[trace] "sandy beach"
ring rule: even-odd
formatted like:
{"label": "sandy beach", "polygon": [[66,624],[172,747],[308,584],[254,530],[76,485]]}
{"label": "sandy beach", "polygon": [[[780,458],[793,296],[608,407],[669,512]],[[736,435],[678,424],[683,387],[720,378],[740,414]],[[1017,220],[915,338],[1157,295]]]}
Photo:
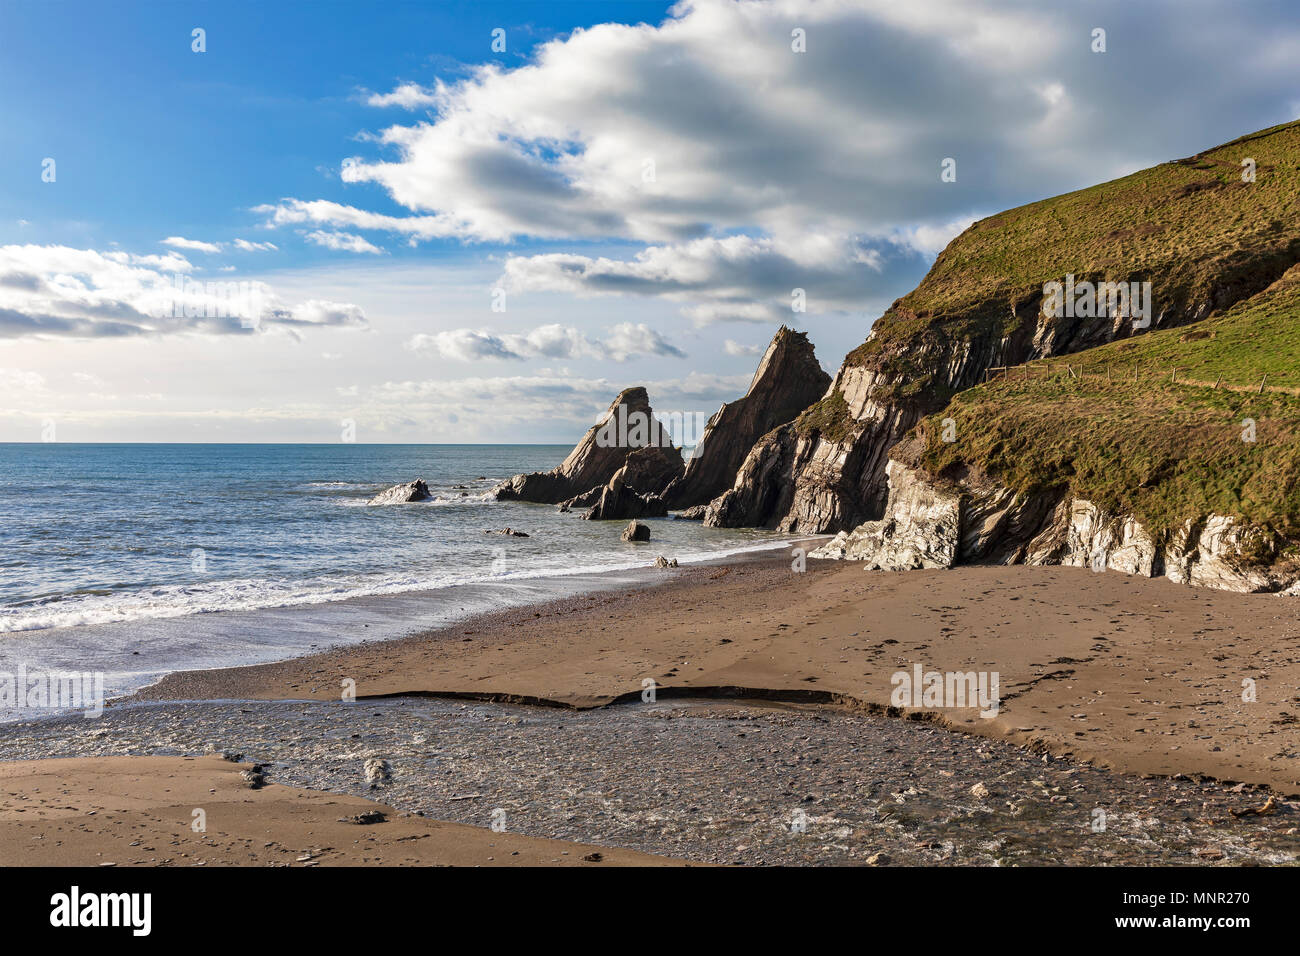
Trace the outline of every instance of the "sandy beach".
{"label": "sandy beach", "polygon": [[[269,783],[253,789],[242,774],[253,766],[213,757],[128,757],[0,762],[0,865],[80,866],[141,865],[329,866],[342,865],[532,866],[665,865],[670,861],[630,851],[544,840],[483,828],[428,820],[358,797],[315,792]],[[386,818],[381,823],[356,822],[378,812]],[[196,810],[204,813],[204,831],[195,831]]]}
{"label": "sandy beach", "polygon": [[[653,680],[658,698],[717,696],[886,708],[890,705],[893,675],[919,664],[927,671],[997,671],[1002,702],[997,717],[985,718],[973,707],[903,711],[962,731],[1030,745],[1128,773],[1208,776],[1227,783],[1266,784],[1286,796],[1300,795],[1300,623],[1291,600],[1269,594],[1239,595],[1081,568],[967,567],[945,571],[867,572],[858,564],[810,561],[806,573],[794,573],[785,557],[664,571],[672,580],[658,586],[582,597],[501,613],[407,639],[355,646],[275,664],[171,675],[139,695],[145,699],[340,699],[344,681],[354,681],[358,699],[415,694],[588,707],[641,697],[645,680]],[[1256,701],[1243,702],[1243,680],[1255,681]]]}
{"label": "sandy beach", "polygon": [[[0,847],[7,864],[285,865],[826,864],[838,865],[1289,864],[1300,854],[1300,731],[1295,720],[1300,654],[1291,599],[1190,589],[1167,582],[1070,568],[981,567],[899,573],[868,572],[860,564],[812,561],[799,573],[781,552],[645,572],[642,585],[497,612],[403,639],[363,643],[267,665],[174,673],[137,695],[114,702],[93,725],[76,715],[0,727]],[[978,707],[892,707],[893,676],[922,670],[998,672],[997,716]],[[362,764],[385,760],[392,776],[371,784]],[[196,806],[208,813],[205,835],[189,830]],[[243,773],[257,760],[265,777],[255,790]],[[374,810],[385,816],[377,825],[352,822]],[[1246,678],[1256,683],[1257,700],[1241,699]],[[1098,812],[1110,824],[1100,837],[1093,827]]]}

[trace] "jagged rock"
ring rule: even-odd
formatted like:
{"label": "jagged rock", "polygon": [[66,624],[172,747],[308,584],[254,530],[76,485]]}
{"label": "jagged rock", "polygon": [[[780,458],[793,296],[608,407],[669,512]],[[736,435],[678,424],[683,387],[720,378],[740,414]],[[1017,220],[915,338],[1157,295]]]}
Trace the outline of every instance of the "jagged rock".
{"label": "jagged rock", "polygon": [[770,527],[774,516],[779,516],[787,510],[794,488],[792,472],[797,438],[793,425],[787,424],[774,429],[762,437],[749,452],[737,474],[733,487],[708,504],[703,521],[707,527]]}
{"label": "jagged rock", "polygon": [[889,507],[883,520],[865,522],[851,532],[841,533],[831,542],[809,553],[810,557],[820,558],[831,557],[866,561],[868,568],[893,571],[921,568],[949,568],[957,561],[961,508],[960,495],[942,489],[912,469],[892,460],[888,468],[890,483]]}
{"label": "jagged rock", "polygon": [[608,520],[667,516],[667,505],[663,498],[653,493],[641,493],[638,489],[663,487],[681,473],[682,463],[678,454],[676,462],[664,458],[656,448],[640,448],[629,453],[623,467],[619,469],[605,486],[596,488],[560,504],[560,511],[567,511],[581,507],[589,507],[583,518],[589,520]]}
{"label": "jagged rock", "polygon": [[976,473],[963,476],[954,484],[937,481],[920,468],[893,459],[888,465],[889,495],[885,517],[839,534],[830,542],[809,553],[810,557],[861,560],[870,568],[897,570],[921,567],[949,567],[962,562],[1074,566],[1151,577],[1166,576],[1175,582],[1240,592],[1271,592],[1300,595],[1300,570],[1271,564],[1279,549],[1272,531],[1249,526],[1230,516],[1213,514],[1188,520],[1171,534],[1155,536],[1132,515],[1111,515],[1087,500],[1061,495],[1055,502],[1043,495],[1022,497]]}
{"label": "jagged rock", "polygon": [[516,530],[508,527],[498,530],[487,529],[482,532],[485,534],[496,534],[505,536],[524,537],[531,537],[528,533]]}
{"label": "jagged rock", "polygon": [[628,524],[622,533],[621,540],[628,542],[650,541],[650,530],[648,526],[639,521],[634,520]]}
{"label": "jagged rock", "polygon": [[417,479],[411,482],[394,486],[383,491],[371,498],[369,502],[370,505],[387,505],[420,501],[426,500],[432,497],[426,483],[423,479]]}
{"label": "jagged rock", "polygon": [[709,506],[705,504],[690,507],[673,516],[679,520],[704,520]]}
{"label": "jagged rock", "polygon": [[757,440],[777,426],[790,422],[825,393],[832,379],[821,367],[806,334],[782,326],[773,338],[760,362],[745,396],[723,405],[709,420],[680,479],[663,492],[671,508],[684,508],[707,503],[732,486],[749,450]]}
{"label": "jagged rock", "polygon": [[[614,475],[628,463],[629,453],[642,448],[650,450],[639,461],[637,468],[643,474],[679,475],[684,467],[680,451],[672,445],[671,438],[654,416],[645,389],[639,386],[624,390],[614,401],[600,421],[589,430],[560,465],[551,471],[517,475],[493,488],[492,493],[498,500],[519,500],[558,505],[607,484]],[[646,487],[646,493],[662,490]]]}
{"label": "jagged rock", "polygon": [[641,495],[616,476],[600,493],[595,502],[582,516],[584,520],[609,520],[642,517],[665,517],[668,512],[667,505],[659,495]]}
{"label": "jagged rock", "polygon": [[670,560],[662,556],[656,557],[655,567],[660,568],[674,568],[678,567],[678,562],[676,558]]}

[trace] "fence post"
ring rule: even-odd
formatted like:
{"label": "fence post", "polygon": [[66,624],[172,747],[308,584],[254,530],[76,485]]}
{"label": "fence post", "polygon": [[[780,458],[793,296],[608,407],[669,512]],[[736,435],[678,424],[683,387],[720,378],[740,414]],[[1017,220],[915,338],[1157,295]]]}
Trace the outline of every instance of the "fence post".
{"label": "fence post", "polygon": [[1257,395],[1263,393],[1268,376],[1267,372],[1261,381]]}

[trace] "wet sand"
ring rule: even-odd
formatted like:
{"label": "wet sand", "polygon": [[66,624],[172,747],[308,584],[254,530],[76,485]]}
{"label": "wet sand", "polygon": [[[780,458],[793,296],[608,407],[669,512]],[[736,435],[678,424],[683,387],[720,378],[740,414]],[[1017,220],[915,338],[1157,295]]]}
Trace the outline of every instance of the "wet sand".
{"label": "wet sand", "polygon": [[[357,796],[316,792],[270,783],[253,790],[241,774],[252,766],[214,757],[147,756],[25,760],[0,763],[0,866],[80,866],[171,865],[309,866],[370,865],[545,866],[671,865],[674,861],[625,850],[568,843],[453,823],[428,820]],[[378,811],[388,819],[368,824],[350,822],[352,817]],[[193,830],[196,809],[205,813],[203,833]]]}
{"label": "wet sand", "polygon": [[[146,699],[338,699],[351,681],[359,699],[424,694],[590,707],[640,697],[646,681],[654,681],[658,698],[720,696],[888,707],[898,671],[997,671],[1000,677],[1001,708],[988,720],[976,708],[902,709],[964,731],[1006,739],[1135,774],[1201,775],[1232,783],[1267,784],[1286,796],[1300,795],[1300,603],[1274,595],[1239,595],[1074,568],[966,567],[947,571],[869,572],[858,564],[809,561],[806,573],[794,573],[787,557],[650,573],[671,577],[665,585],[578,597],[495,614],[401,640],[357,645],[281,663],[171,675],[139,695]],[[1257,700],[1243,701],[1245,680],[1254,681]]]}

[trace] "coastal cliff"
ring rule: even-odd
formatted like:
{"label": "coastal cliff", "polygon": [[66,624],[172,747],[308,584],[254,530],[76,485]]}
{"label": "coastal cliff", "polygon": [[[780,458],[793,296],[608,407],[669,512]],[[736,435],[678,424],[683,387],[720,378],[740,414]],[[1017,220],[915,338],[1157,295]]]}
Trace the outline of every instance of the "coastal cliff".
{"label": "coastal cliff", "polygon": [[889,495],[884,517],[840,534],[808,556],[862,561],[867,568],[888,571],[949,567],[970,563],[1074,566],[1148,577],[1166,577],[1177,583],[1241,592],[1282,592],[1300,595],[1300,564],[1276,561],[1284,546],[1273,530],[1245,523],[1236,517],[1211,513],[1185,519],[1176,529],[1155,533],[1131,514],[1110,514],[1089,500],[1070,496],[1022,495],[983,476],[970,475],[956,485],[938,481],[923,471],[893,459],[888,463]]}
{"label": "coastal cliff", "polygon": [[[1092,349],[1105,344],[1205,320],[1263,292],[1300,259],[1300,224],[1286,211],[1300,192],[1295,160],[1300,154],[1300,126],[1289,124],[1242,138],[1189,158],[1170,162],[1109,183],[1013,209],[975,223],[945,248],[916,290],[894,303],[874,325],[865,343],[847,356],[826,396],[777,436],[766,435],[750,452],[731,488],[709,505],[706,523],[718,526],[752,525],[806,533],[846,530],[883,515],[887,502],[889,450],[924,417],[946,407],[954,395],[980,384],[992,370]],[[1121,314],[1107,304],[1055,310],[1044,290],[1047,283],[1068,281],[1071,289],[1107,283],[1149,283],[1146,317]],[[1258,181],[1243,182],[1241,161],[1248,156],[1258,165]]]}

